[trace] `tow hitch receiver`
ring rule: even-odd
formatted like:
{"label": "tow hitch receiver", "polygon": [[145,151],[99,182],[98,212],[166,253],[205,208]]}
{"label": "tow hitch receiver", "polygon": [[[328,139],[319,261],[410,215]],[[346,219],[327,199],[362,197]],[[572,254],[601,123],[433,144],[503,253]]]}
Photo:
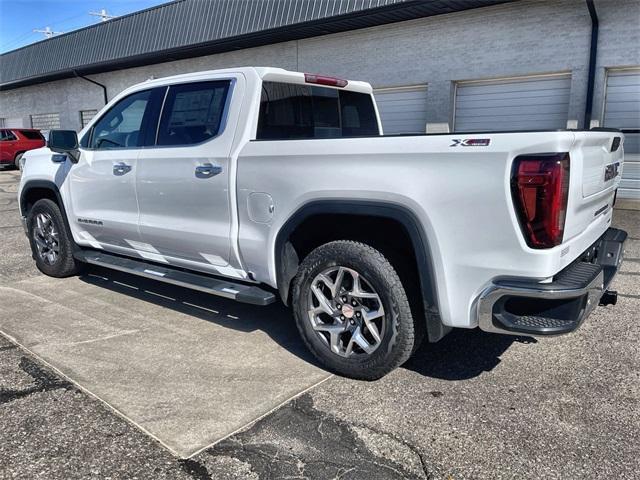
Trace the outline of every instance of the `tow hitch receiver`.
{"label": "tow hitch receiver", "polygon": [[612,305],[616,305],[617,301],[618,291],[606,290],[602,296],[599,302],[599,305],[602,306]]}

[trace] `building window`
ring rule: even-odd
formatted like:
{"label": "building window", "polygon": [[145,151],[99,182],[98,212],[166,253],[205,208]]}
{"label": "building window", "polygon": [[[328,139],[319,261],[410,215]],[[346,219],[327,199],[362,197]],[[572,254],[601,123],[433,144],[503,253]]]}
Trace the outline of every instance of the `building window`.
{"label": "building window", "polygon": [[97,109],[91,109],[89,110],[81,110],[80,113],[80,117],[82,128],[84,128],[91,120],[97,113]]}
{"label": "building window", "polygon": [[60,118],[58,113],[47,113],[45,114],[37,114],[31,115],[31,124],[32,128],[44,130],[60,129]]}
{"label": "building window", "polygon": [[5,120],[4,118],[0,118],[0,128],[3,128],[5,125]]}

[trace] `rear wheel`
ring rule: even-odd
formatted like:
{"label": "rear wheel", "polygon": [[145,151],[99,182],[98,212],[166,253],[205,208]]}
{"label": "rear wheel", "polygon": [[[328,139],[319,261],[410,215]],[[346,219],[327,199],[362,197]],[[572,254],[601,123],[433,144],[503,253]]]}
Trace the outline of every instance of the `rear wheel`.
{"label": "rear wheel", "polygon": [[398,275],[392,265],[382,253],[366,244],[352,241],[334,241],[318,247],[305,258],[294,281],[292,299],[297,325],[303,339],[314,355],[331,370],[352,378],[371,380],[378,379],[402,364],[410,357],[415,341],[415,326],[406,294]]}
{"label": "rear wheel", "polygon": [[36,202],[29,213],[28,222],[29,237],[32,251],[38,269],[45,274],[54,277],[66,277],[76,274],[80,269],[81,263],[75,260],[73,256],[73,240],[67,229],[60,209],[56,203],[48,199],[41,199]]}

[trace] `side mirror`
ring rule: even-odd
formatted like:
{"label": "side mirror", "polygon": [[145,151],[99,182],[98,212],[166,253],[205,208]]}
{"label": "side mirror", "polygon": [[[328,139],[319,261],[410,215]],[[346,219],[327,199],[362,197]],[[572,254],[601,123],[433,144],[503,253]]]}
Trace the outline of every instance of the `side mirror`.
{"label": "side mirror", "polygon": [[80,156],[77,133],[72,130],[51,130],[49,133],[47,145],[51,151],[58,153],[67,154],[73,163],[77,163]]}

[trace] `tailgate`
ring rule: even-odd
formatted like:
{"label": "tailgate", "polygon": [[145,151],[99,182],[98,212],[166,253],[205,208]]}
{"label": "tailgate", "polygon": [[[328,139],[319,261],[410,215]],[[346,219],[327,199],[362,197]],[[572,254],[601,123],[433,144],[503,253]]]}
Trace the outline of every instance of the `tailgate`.
{"label": "tailgate", "polygon": [[608,214],[613,206],[614,194],[620,182],[623,160],[623,133],[616,131],[600,131],[592,130],[575,132],[575,140],[570,151],[570,190],[565,228],[565,241],[581,233],[598,220],[600,216]]}

